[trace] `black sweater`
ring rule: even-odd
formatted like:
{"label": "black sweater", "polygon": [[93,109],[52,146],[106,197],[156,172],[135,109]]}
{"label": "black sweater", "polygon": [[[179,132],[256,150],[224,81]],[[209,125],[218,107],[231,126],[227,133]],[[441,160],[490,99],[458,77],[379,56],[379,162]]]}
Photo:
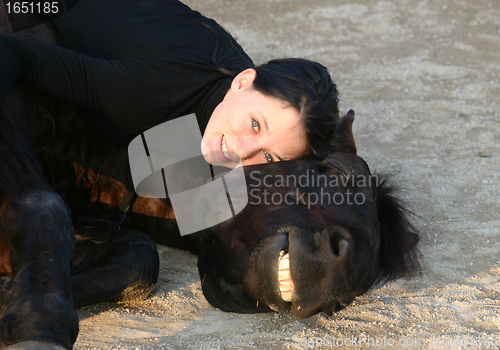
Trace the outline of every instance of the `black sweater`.
{"label": "black sweater", "polygon": [[[6,36],[0,36],[0,102],[17,80],[65,100],[72,101],[82,108],[82,115],[88,128],[107,141],[125,145],[141,132],[163,122],[195,112],[203,134],[213,110],[221,102],[229,88],[233,75],[253,65],[251,60],[231,36],[214,21],[205,17],[176,0],[81,0],[72,10],[50,22],[59,45],[53,46]],[[221,67],[233,74],[223,73]]]}

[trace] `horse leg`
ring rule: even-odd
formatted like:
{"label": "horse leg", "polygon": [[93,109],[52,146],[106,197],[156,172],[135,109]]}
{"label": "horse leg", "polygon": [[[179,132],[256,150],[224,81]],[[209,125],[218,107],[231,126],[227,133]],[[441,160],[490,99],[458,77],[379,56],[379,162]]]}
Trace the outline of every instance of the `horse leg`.
{"label": "horse leg", "polygon": [[31,142],[27,118],[29,114],[22,99],[16,98],[11,94],[1,107],[0,116],[0,234],[11,248],[10,261],[13,273],[12,285],[9,289],[10,295],[9,301],[0,321],[0,348],[17,343],[31,344],[35,343],[54,344],[54,349],[60,346],[70,349],[76,339],[78,331],[78,317],[73,305],[70,278],[70,263],[75,240],[70,211],[60,196],[50,188],[43,174]]}
{"label": "horse leg", "polygon": [[152,238],[139,232],[130,230],[114,230],[76,229],[77,243],[71,266],[71,283],[75,308],[107,301],[122,301],[139,297],[145,297],[150,293],[157,281],[159,270],[159,257],[155,243]]}

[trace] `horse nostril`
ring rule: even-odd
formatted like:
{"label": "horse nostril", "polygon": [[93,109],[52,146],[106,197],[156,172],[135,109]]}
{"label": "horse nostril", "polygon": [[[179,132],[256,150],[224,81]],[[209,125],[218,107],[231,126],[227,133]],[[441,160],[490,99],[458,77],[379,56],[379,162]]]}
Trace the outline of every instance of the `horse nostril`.
{"label": "horse nostril", "polygon": [[349,249],[351,245],[348,240],[344,239],[340,239],[337,237],[332,237],[330,241],[332,253],[337,257],[339,257],[345,255]]}
{"label": "horse nostril", "polygon": [[330,239],[330,243],[331,249],[334,255],[337,256],[339,255],[339,240],[337,236],[332,236]]}

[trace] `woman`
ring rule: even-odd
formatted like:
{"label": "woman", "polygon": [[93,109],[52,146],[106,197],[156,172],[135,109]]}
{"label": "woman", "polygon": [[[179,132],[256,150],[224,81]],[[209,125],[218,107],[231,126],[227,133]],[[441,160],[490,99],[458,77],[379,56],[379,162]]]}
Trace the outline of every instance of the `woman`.
{"label": "woman", "polygon": [[227,157],[236,152],[244,165],[292,159],[303,156],[323,156],[328,147],[328,141],[338,120],[338,92],[325,67],[317,63],[300,59],[275,60],[257,68],[231,36],[214,21],[205,17],[176,0],[81,0],[67,13],[50,21],[59,46],[57,47],[0,35],[0,103],[17,80],[63,99],[73,101],[79,108],[87,127],[101,138],[112,143],[126,145],[138,134],[156,125],[195,112],[203,136],[202,152],[212,154],[217,153]]}

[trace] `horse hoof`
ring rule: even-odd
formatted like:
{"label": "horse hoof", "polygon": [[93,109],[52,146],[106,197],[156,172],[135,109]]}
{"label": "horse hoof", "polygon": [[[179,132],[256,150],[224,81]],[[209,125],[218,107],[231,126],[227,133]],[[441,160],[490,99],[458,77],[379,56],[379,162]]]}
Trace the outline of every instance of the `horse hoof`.
{"label": "horse hoof", "polygon": [[25,341],[23,342],[17,343],[9,346],[4,349],[5,350],[66,350],[66,349],[58,345],[51,344],[43,342],[35,341]]}

